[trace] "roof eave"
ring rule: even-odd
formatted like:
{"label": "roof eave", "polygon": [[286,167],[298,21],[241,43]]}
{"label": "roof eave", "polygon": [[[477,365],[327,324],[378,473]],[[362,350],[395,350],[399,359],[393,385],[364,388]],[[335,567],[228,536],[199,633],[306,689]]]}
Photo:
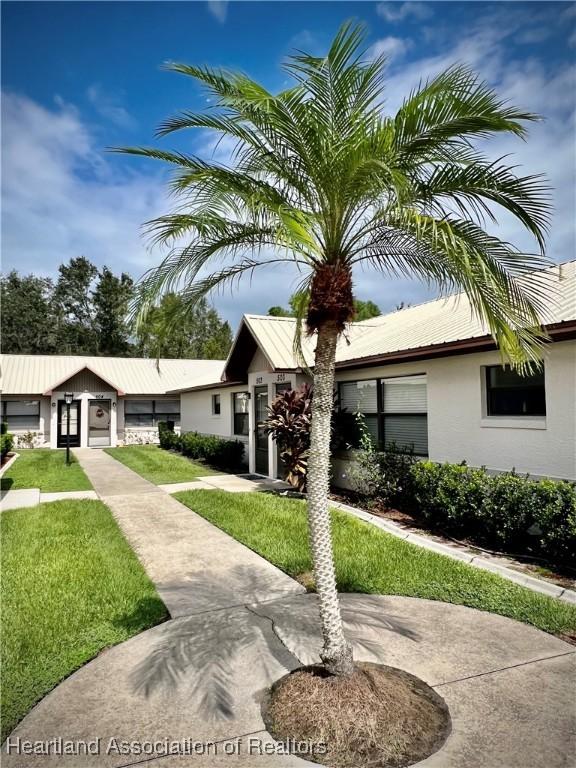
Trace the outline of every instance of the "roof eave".
{"label": "roof eave", "polygon": [[[341,369],[361,367],[368,367],[380,363],[387,364],[414,359],[422,359],[489,350],[498,348],[490,334],[479,337],[473,337],[465,339],[403,350],[340,361],[336,363],[336,368]],[[545,325],[544,328],[552,341],[568,340],[576,337],[576,319]]]}
{"label": "roof eave", "polygon": [[199,385],[191,387],[176,389],[167,391],[166,394],[181,394],[198,391],[216,389],[228,388],[247,385],[247,381],[225,381],[219,380],[219,381],[207,384]]}

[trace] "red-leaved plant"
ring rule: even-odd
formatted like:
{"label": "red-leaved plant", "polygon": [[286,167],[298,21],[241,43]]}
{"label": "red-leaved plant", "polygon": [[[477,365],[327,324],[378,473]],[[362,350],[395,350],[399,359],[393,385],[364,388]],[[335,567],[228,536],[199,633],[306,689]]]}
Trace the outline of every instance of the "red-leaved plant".
{"label": "red-leaved plant", "polygon": [[305,491],[310,443],[312,388],[309,384],[303,384],[297,389],[280,392],[268,408],[268,417],[264,423],[266,433],[270,434],[279,447],[280,458],[284,465],[286,481],[300,492]]}

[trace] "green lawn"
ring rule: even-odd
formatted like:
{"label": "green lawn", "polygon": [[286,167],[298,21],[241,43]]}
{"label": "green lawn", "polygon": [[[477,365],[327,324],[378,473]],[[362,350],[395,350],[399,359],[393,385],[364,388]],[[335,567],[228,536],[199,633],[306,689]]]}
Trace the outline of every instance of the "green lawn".
{"label": "green lawn", "polygon": [[[334,510],[332,514],[337,579],[339,591],[381,594],[396,594],[444,601],[493,612],[525,622],[554,634],[573,634],[576,630],[576,607],[538,594],[495,575],[405,542],[343,512]],[[261,493],[231,493],[199,490],[177,493],[174,497],[294,577],[308,572],[312,569],[308,546],[304,502]]]}
{"label": "green lawn", "polygon": [[1,490],[39,488],[41,492],[74,491],[91,490],[93,487],[75,458],[71,453],[71,464],[66,466],[66,454],[64,450],[38,449],[27,449],[22,451],[16,460],[1,478]]}
{"label": "green lawn", "polygon": [[107,453],[149,481],[156,484],[165,484],[192,481],[200,476],[215,475],[215,471],[203,464],[191,461],[181,455],[164,450],[155,445],[139,445],[104,449]]}
{"label": "green lawn", "polygon": [[0,517],[2,539],[1,590],[3,608],[1,646],[3,679],[2,690],[2,740],[32,706],[66,676],[92,658],[102,649],[120,642],[163,620],[167,615],[165,607],[132,550],[121,533],[108,508],[99,501],[77,500],[42,504],[35,508],[4,511]]}

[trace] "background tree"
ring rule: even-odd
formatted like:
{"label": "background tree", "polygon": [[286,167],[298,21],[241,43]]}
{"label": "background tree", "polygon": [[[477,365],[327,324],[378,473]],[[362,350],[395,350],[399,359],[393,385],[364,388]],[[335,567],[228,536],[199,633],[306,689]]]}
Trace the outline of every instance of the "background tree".
{"label": "background tree", "polygon": [[61,353],[74,354],[88,354],[93,355],[97,353],[98,344],[93,321],[92,291],[95,279],[98,274],[98,269],[85,256],[70,259],[67,264],[60,265],[58,269],[59,274],[54,293],[53,298],[58,318],[58,346]]}
{"label": "background tree", "polygon": [[54,354],[57,350],[57,321],[52,297],[54,286],[50,279],[33,275],[21,276],[14,270],[1,278],[1,324],[2,352],[9,354]]}
{"label": "background tree", "polygon": [[195,306],[186,310],[183,298],[176,294],[170,293],[163,296],[159,305],[151,308],[144,323],[139,326],[137,332],[137,342],[139,354],[149,357],[204,359],[226,359],[231,346],[232,336],[229,324],[222,321],[214,308],[210,307],[205,299],[200,300]]}
{"label": "background tree", "polygon": [[96,285],[92,293],[92,306],[93,320],[92,325],[97,343],[98,354],[106,356],[130,356],[134,350],[130,340],[130,334],[126,318],[128,310],[128,306],[133,294],[133,280],[128,274],[122,273],[120,277],[115,276],[105,265],[100,271]]}
{"label": "background tree", "polygon": [[541,255],[526,255],[484,229],[500,205],[533,235],[542,254],[549,215],[546,188],[540,177],[521,176],[502,159],[494,161],[483,154],[490,136],[503,133],[525,136],[524,124],[536,117],[498,99],[494,92],[465,67],[453,67],[414,89],[391,118],[384,113],[384,58],[364,56],[362,29],[346,23],[338,33],[326,56],[292,55],[283,68],[294,84],[275,95],[242,73],[178,64],[169,67],[205,85],[211,105],[208,113],[183,112],[161,125],[160,134],[191,128],[212,129],[235,144],[232,162],[227,165],[161,149],[129,148],[122,151],[168,162],[175,171],[171,187],[179,201],[175,210],[149,224],[153,241],[174,247],[159,267],[147,273],[140,285],[136,303],[142,319],[162,294],[181,286],[184,306],[194,306],[199,298],[273,262],[290,261],[304,273],[303,288],[309,297],[299,316],[316,339],[310,451],[308,469],[308,523],[324,643],[321,656],[329,672],[348,675],[353,669],[351,649],[344,635],[337,596],[328,505],[331,423],[336,348],[339,336],[354,315],[353,269],[371,265],[383,273],[416,275],[445,292],[458,287],[467,293],[474,312],[486,322],[502,353],[518,368],[539,360],[543,338],[538,315],[546,289],[543,273],[533,271],[549,264]]}
{"label": "background tree", "polygon": [[[290,309],[277,306],[270,307],[267,314],[270,316],[285,317],[299,317],[306,313],[307,297],[306,292],[296,292],[290,296],[289,303]],[[371,300],[364,301],[359,299],[353,299],[354,311],[352,321],[355,322],[365,320],[374,317],[380,316],[381,312],[378,306]]]}

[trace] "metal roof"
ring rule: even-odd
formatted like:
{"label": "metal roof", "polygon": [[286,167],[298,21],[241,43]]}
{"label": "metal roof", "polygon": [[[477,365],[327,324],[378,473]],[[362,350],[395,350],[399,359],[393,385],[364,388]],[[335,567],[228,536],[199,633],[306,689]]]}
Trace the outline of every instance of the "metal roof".
{"label": "metal roof", "polygon": [[[125,394],[162,394],[212,385],[221,387],[225,362],[220,361],[162,359],[158,365],[154,359],[24,355],[2,355],[3,392],[10,394],[33,394],[47,392],[86,367]],[[488,337],[488,327],[475,315],[465,294],[460,293],[407,308],[361,322],[351,323],[339,340],[336,356],[337,364],[352,363],[369,364],[372,357],[400,354],[412,350],[421,350]],[[296,324],[296,319],[245,314],[234,343],[239,340],[242,328],[247,327],[274,370],[292,370],[301,367],[293,352]],[[544,326],[554,326],[576,322],[576,261],[570,261],[540,273],[549,291],[550,303],[540,320]],[[304,337],[302,344],[306,363],[312,366],[315,338]]]}
{"label": "metal roof", "polygon": [[[337,363],[402,352],[488,336],[489,328],[475,314],[466,295],[459,293],[400,310],[361,322],[351,323],[339,339],[336,356]],[[293,369],[299,367],[292,350],[297,322],[292,318],[286,318],[252,315],[244,315],[244,321],[256,339],[274,369]],[[550,297],[550,304],[540,319],[544,326],[576,321],[576,261],[571,261],[541,272],[542,278]],[[313,362],[314,338],[304,338],[303,346],[306,361],[310,366]]]}
{"label": "metal roof", "polygon": [[45,355],[16,355],[6,354],[0,356],[2,371],[2,393],[7,394],[35,394],[47,392],[63,384],[76,373],[87,368],[124,394],[141,394],[160,395],[179,388],[207,384],[220,377],[224,361],[177,359],[156,359]]}

